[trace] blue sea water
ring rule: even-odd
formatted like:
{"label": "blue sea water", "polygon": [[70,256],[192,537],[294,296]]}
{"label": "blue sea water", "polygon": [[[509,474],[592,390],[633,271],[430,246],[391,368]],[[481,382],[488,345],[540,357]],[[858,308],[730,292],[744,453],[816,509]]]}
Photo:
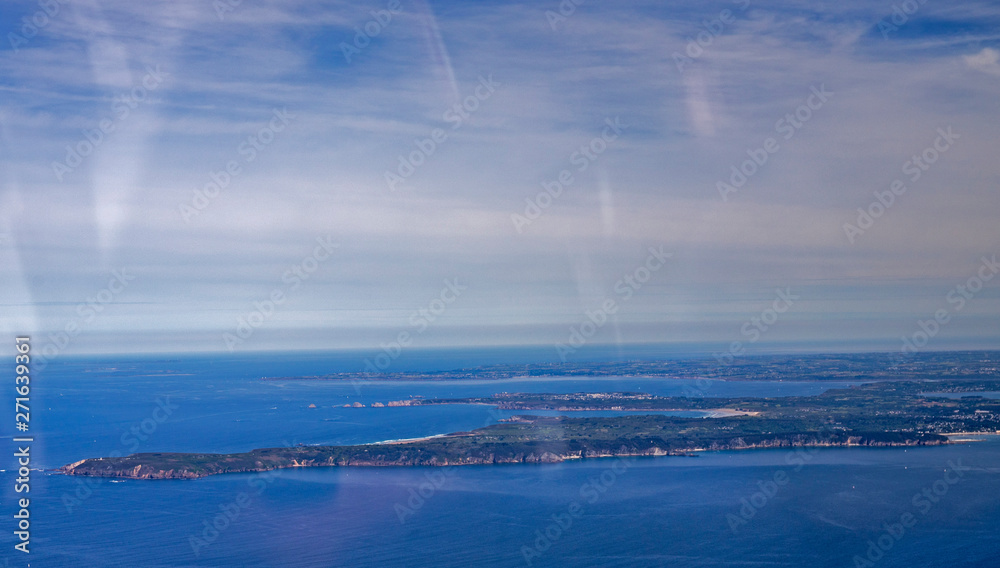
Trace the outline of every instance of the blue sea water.
{"label": "blue sea water", "polygon": [[[215,476],[192,481],[127,481],[89,480],[32,471],[32,554],[14,552],[14,461],[8,435],[9,456],[0,462],[4,526],[0,539],[9,566],[180,566],[729,566],[853,566],[879,540],[890,548],[873,562],[878,566],[997,566],[1000,549],[1000,442],[995,438],[941,448],[710,452],[691,458],[612,459],[550,465],[441,468],[346,468],[283,470],[267,474]],[[294,376],[352,370],[358,358],[338,355],[83,359],[54,360],[32,383],[33,465],[48,469],[87,457],[137,451],[233,451],[294,444],[345,444],[424,436],[479,427],[505,415],[477,405],[371,408],[369,404],[410,397],[474,396],[503,391],[564,392],[622,390],[679,395],[692,381],[635,378],[383,383],[260,380],[260,376]],[[846,383],[787,383],[715,382],[700,385],[708,396],[815,394]],[[467,366],[462,356],[436,355],[421,362],[422,370]],[[894,528],[905,513],[915,520],[901,532]],[[928,487],[935,502],[920,495]],[[357,401],[367,408],[342,408]],[[0,420],[14,421],[5,409]]]}

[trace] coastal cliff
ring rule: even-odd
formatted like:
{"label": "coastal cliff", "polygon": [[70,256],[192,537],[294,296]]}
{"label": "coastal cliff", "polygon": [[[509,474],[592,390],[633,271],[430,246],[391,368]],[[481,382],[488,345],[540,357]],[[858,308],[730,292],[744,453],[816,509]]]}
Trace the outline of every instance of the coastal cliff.
{"label": "coastal cliff", "polygon": [[571,460],[626,456],[689,456],[698,451],[769,449],[788,447],[909,446],[948,444],[947,437],[930,434],[824,435],[813,433],[763,437],[754,435],[708,440],[696,444],[660,438],[637,437],[608,440],[584,440],[580,439],[507,441],[489,440],[489,433],[455,439],[443,438],[409,443],[260,449],[238,454],[143,453],[125,457],[88,459],[61,468],[62,472],[69,475],[136,479],[193,479],[215,474],[257,472],[299,467],[357,467],[441,466],[556,463]]}

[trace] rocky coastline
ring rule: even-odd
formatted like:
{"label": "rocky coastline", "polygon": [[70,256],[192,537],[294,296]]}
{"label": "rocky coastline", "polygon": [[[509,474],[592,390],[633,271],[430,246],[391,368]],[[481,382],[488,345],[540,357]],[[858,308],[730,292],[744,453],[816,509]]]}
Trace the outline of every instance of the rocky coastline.
{"label": "rocky coastline", "polygon": [[392,467],[524,464],[551,464],[570,460],[630,457],[692,456],[701,451],[744,450],[801,447],[907,447],[951,444],[945,436],[923,435],[890,440],[861,436],[847,436],[841,439],[810,438],[803,436],[767,439],[750,442],[741,437],[698,446],[675,448],[662,444],[641,448],[631,444],[613,448],[589,448],[560,452],[556,447],[520,452],[502,448],[473,455],[450,455],[409,444],[398,446],[415,446],[397,451],[375,451],[372,446],[339,446],[302,448],[276,448],[257,450],[243,454],[199,454],[165,453],[134,454],[126,457],[85,459],[63,467],[57,471],[67,475],[147,480],[164,479],[194,479],[223,473],[254,473],[286,468],[311,467]]}

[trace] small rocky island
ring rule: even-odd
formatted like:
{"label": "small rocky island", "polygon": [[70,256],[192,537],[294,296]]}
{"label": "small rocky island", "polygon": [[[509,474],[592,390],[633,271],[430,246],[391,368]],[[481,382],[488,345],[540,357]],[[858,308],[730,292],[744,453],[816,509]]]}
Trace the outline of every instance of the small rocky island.
{"label": "small rocky island", "polygon": [[[576,411],[584,409],[630,411],[636,415],[597,417],[547,417],[527,416],[467,432],[399,442],[343,446],[306,446],[260,449],[234,454],[168,453],[140,453],[124,457],[85,459],[59,469],[69,475],[142,479],[192,479],[221,473],[256,472],[295,467],[393,466],[427,466],[546,463],[617,456],[683,456],[699,451],[814,446],[907,446],[948,444],[947,434],[961,432],[1000,433],[1000,400],[977,397],[976,392],[1000,391],[1000,381],[883,382],[829,391],[813,397],[735,398],[658,397],[641,393],[579,393],[571,394],[501,393],[493,397],[458,399],[418,399],[409,404],[489,404],[506,409]],[[733,410],[714,419],[642,414],[646,410]],[[953,392],[968,395],[958,398],[927,396],[924,392]]]}

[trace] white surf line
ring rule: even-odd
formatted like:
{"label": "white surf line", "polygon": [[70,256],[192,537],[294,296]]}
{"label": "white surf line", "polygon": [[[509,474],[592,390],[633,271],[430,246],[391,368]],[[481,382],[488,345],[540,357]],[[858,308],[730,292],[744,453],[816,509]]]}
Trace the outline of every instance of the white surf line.
{"label": "white surf line", "polygon": [[428,440],[437,438],[446,437],[449,435],[447,434],[440,434],[436,435],[413,438],[401,439],[394,439],[364,444],[362,445],[373,445],[396,444]]}

